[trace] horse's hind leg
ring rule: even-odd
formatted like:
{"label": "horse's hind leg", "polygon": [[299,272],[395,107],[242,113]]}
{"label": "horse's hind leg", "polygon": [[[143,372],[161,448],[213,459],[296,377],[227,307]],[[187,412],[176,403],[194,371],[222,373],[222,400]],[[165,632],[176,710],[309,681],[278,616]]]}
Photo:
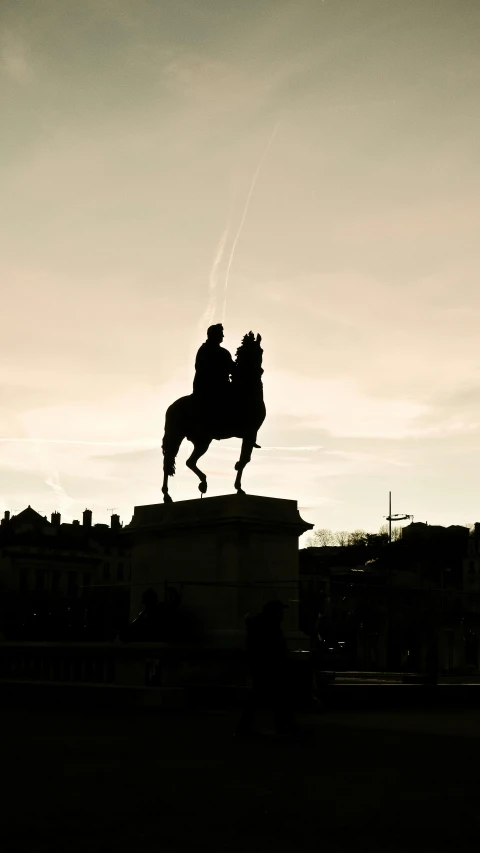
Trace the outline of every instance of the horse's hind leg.
{"label": "horse's hind leg", "polygon": [[200,480],[199,489],[202,495],[206,493],[207,489],[207,479],[205,474],[197,466],[198,460],[205,454],[209,447],[212,439],[203,439],[205,440],[194,442],[193,452],[186,462],[187,467],[195,473]]}
{"label": "horse's hind leg", "polygon": [[163,459],[163,469],[164,475],[163,479],[162,492],[164,496],[164,503],[172,503],[172,499],[168,491],[168,481],[170,476],[174,476],[175,472],[175,461],[181,444],[185,436],[178,423],[175,422],[172,411],[167,410],[164,438],[162,443]]}
{"label": "horse's hind leg", "polygon": [[251,460],[251,456],[254,445],[255,447],[255,442],[251,439],[244,438],[242,442],[241,452],[239,461],[235,465],[235,469],[237,473],[234,486],[238,494],[244,494],[242,487],[242,477],[243,471],[246,466]]}
{"label": "horse's hind leg", "polygon": [[169,475],[165,469],[164,465],[164,476],[163,480],[162,491],[164,498],[164,503],[172,503],[172,498],[168,490],[168,483]]}

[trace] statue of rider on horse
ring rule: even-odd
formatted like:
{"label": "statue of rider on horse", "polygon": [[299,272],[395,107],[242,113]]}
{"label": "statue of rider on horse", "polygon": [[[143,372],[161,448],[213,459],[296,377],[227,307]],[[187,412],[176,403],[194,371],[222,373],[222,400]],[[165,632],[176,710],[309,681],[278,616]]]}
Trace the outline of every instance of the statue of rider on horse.
{"label": "statue of rider on horse", "polygon": [[207,477],[197,466],[198,460],[207,450],[213,439],[219,440],[235,437],[242,438],[242,447],[239,461],[234,465],[237,472],[235,487],[238,493],[242,493],[241,480],[243,469],[250,460],[253,448],[257,447],[257,433],[265,418],[266,412],[263,398],[261,337],[250,332],[244,336],[234,361],[228,350],[221,346],[224,336],[223,325],[217,324],[207,329],[207,339],[198,351],[195,364],[196,371],[193,386],[193,394],[179,399],[167,409],[163,442],[164,468],[164,478],[162,490],[165,503],[172,500],[168,490],[168,478],[175,474],[175,460],[184,437],[193,443],[194,449],[186,464],[200,479],[199,489],[202,495],[207,491]]}

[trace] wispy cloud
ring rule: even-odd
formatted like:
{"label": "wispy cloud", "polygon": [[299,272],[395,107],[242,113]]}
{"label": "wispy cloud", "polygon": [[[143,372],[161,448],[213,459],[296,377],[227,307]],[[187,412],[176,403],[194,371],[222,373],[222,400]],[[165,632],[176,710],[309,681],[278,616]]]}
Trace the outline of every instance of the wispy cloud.
{"label": "wispy cloud", "polygon": [[353,436],[364,437],[402,438],[415,431],[413,425],[418,417],[428,411],[428,406],[411,400],[386,400],[373,397],[364,392],[354,381],[341,379],[320,379],[297,376],[288,372],[273,373],[268,379],[269,409],[274,415],[295,417],[304,428],[325,430],[333,435],[341,437]]}
{"label": "wispy cloud", "polygon": [[177,97],[182,96],[208,114],[222,112],[234,115],[237,109],[256,109],[270,97],[271,83],[265,75],[263,78],[247,69],[242,69],[235,65],[200,52],[186,51],[175,51],[171,49],[163,52],[164,60],[161,70],[161,79],[163,86],[175,93]]}
{"label": "wispy cloud", "polygon": [[[141,0],[44,0],[38,4],[0,3],[0,75],[8,112],[2,131],[4,197],[0,273],[4,294],[0,326],[0,459],[3,501],[38,499],[43,510],[75,501],[66,514],[116,504],[127,515],[133,504],[161,502],[161,444],[166,408],[191,389],[197,320],[218,290],[258,159],[276,120],[283,123],[262,170],[232,263],[225,346],[232,351],[250,327],[263,336],[267,419],[243,481],[250,492],[300,500],[320,525],[338,529],[366,524],[386,511],[381,501],[392,487],[401,507],[430,520],[451,511],[451,493],[461,519],[470,517],[477,489],[474,465],[480,421],[479,387],[478,180],[475,115],[480,64],[473,37],[478,12],[470,2],[460,23],[454,9],[439,16],[425,15],[421,3],[339,3],[310,0],[254,4],[248,16],[240,3]],[[232,490],[239,440],[212,445],[202,462],[210,472],[209,495]],[[173,488],[177,499],[198,497],[196,477],[183,469],[191,445],[181,447]],[[234,178],[240,207],[227,235],[228,187]],[[45,116],[48,133],[30,113],[36,108]]]}
{"label": "wispy cloud", "polygon": [[12,32],[5,30],[0,32],[0,72],[16,82],[23,84],[29,83],[33,78],[33,74],[31,66],[29,62],[27,49],[24,43]]}
{"label": "wispy cloud", "polygon": [[74,503],[73,499],[68,496],[60,481],[59,472],[55,469],[51,474],[49,478],[45,481],[47,485],[51,487],[56,498],[58,508],[60,512],[68,512]]}
{"label": "wispy cloud", "polygon": [[75,445],[91,446],[130,447],[136,446],[141,447],[150,447],[161,446],[161,440],[156,441],[149,439],[142,439],[127,441],[113,441],[81,440],[53,438],[0,437],[0,443],[13,444],[23,443],[32,444]]}

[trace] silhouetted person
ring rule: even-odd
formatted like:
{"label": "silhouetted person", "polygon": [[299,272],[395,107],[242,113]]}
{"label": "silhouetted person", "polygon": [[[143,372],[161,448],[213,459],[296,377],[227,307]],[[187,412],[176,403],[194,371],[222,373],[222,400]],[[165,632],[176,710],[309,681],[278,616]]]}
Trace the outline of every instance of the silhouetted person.
{"label": "silhouetted person", "polygon": [[130,625],[125,633],[125,639],[129,641],[140,641],[138,642],[158,641],[162,639],[163,627],[162,608],[159,604],[156,592],[152,589],[147,589],[142,596],[143,610]]}
{"label": "silhouetted person", "polygon": [[230,379],[234,374],[236,366],[229,351],[220,345],[225,335],[222,324],[217,324],[209,327],[207,331],[207,340],[198,350],[195,363],[195,375],[193,385],[193,396],[197,403],[202,418],[216,425],[218,418],[223,416],[230,403]]}
{"label": "silhouetted person", "polygon": [[281,626],[286,605],[279,601],[272,601],[265,604],[261,614],[246,617],[247,637],[247,659],[253,684],[236,731],[236,736],[253,734],[256,711],[262,707],[268,707],[273,713],[277,732],[282,735],[294,734],[301,731],[295,726],[288,675],[288,655]]}
{"label": "silhouetted person", "polygon": [[224,332],[222,324],[217,324],[209,327],[207,331],[207,341],[202,344],[197,353],[195,365],[196,372],[193,385],[194,394],[204,395],[223,394],[229,385],[229,381],[235,370],[235,364],[229,351],[220,345],[224,338]]}
{"label": "silhouetted person", "polygon": [[149,589],[142,595],[143,610],[129,626],[119,632],[120,640],[128,642],[134,641],[143,642],[174,641],[181,642],[190,640],[191,627],[188,617],[180,608],[181,598],[177,590],[172,587],[168,587],[165,592],[165,602],[158,602],[158,597],[153,589]]}

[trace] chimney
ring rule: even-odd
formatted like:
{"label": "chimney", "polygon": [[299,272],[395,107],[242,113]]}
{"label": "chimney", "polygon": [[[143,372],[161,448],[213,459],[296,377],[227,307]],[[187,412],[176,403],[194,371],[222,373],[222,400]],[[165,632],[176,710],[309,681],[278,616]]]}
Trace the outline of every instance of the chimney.
{"label": "chimney", "polygon": [[10,518],[10,511],[6,510],[5,509],[4,517],[1,521],[2,524],[5,524],[9,522]]}
{"label": "chimney", "polygon": [[120,521],[120,516],[117,514],[113,514],[111,517],[111,529],[114,530],[118,530],[121,528]]}
{"label": "chimney", "polygon": [[53,512],[51,515],[51,524],[54,526],[59,527],[61,522],[61,514],[58,512]]}
{"label": "chimney", "polygon": [[80,526],[80,524],[79,520],[73,520],[72,522],[72,526]]}
{"label": "chimney", "polygon": [[92,526],[92,511],[88,509],[85,509],[83,513],[83,526],[86,528],[91,528]]}

